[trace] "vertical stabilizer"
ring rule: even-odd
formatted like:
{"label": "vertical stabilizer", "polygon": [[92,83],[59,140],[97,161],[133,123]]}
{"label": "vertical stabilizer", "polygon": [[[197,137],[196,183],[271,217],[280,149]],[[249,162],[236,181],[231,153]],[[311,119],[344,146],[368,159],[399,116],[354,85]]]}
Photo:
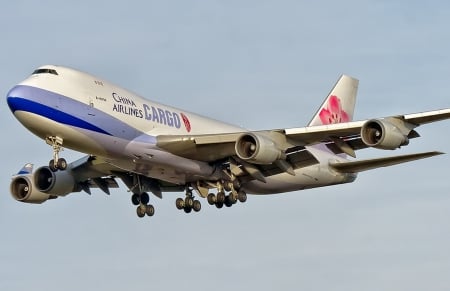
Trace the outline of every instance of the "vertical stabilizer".
{"label": "vertical stabilizer", "polygon": [[342,75],[333,88],[309,124],[309,126],[314,126],[332,124],[352,121],[356,100],[356,96],[359,82],[358,80],[346,75]]}
{"label": "vertical stabilizer", "polygon": [[31,174],[33,171],[33,164],[29,163],[26,164],[21,168],[17,174],[18,175]]}

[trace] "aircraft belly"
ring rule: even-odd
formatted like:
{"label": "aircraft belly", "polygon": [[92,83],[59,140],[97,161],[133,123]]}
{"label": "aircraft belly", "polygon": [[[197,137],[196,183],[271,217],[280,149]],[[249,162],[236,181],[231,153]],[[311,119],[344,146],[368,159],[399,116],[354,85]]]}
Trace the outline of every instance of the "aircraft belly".
{"label": "aircraft belly", "polygon": [[45,140],[49,136],[58,136],[62,138],[64,142],[64,147],[86,153],[100,155],[106,155],[107,153],[105,149],[97,139],[88,131],[77,128],[60,123],[36,114],[25,111],[16,111],[14,114],[21,123],[34,134]]}
{"label": "aircraft belly", "polygon": [[183,158],[179,157],[158,149],[152,142],[152,137],[148,136],[147,142],[137,142],[99,133],[92,131],[63,124],[39,115],[25,111],[16,111],[14,114],[21,123],[34,134],[43,139],[49,136],[60,136],[63,140],[63,146],[71,149],[93,155],[101,156],[107,159],[109,163],[123,170],[142,174],[151,177],[174,183],[183,183],[200,179],[204,179],[212,176],[215,169],[206,163]]}
{"label": "aircraft belly", "polygon": [[208,168],[194,161],[192,161],[185,163],[181,160],[171,162],[166,159],[163,164],[160,159],[164,156],[153,159],[143,159],[139,158],[133,159],[106,159],[107,162],[122,170],[135,173],[176,184],[184,184],[187,182],[205,179],[207,177],[211,177],[211,175],[214,171],[214,169],[210,167]]}
{"label": "aircraft belly", "polygon": [[[119,171],[138,173],[145,176],[177,184],[184,184],[191,181],[203,180],[215,177],[215,168],[204,162],[192,160],[177,156],[161,150],[156,145],[152,143],[152,137],[148,135],[148,140],[141,137],[133,141],[112,136],[92,132],[90,133],[103,148],[105,153],[102,157],[107,163],[117,167]],[[89,151],[88,154],[94,154]]]}

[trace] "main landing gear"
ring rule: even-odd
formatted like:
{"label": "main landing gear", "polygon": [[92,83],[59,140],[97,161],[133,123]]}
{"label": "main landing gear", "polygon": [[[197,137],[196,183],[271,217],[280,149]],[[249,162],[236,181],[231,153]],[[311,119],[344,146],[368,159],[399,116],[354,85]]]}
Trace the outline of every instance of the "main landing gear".
{"label": "main landing gear", "polygon": [[190,213],[193,209],[195,213],[196,212],[199,212],[201,209],[201,204],[199,200],[195,200],[191,189],[188,188],[186,191],[186,195],[185,199],[179,198],[176,199],[176,205],[177,209],[182,210],[186,213]]}
{"label": "main landing gear", "polygon": [[[206,197],[209,205],[215,205],[218,209],[223,208],[223,206],[230,207],[238,202],[244,203],[247,199],[247,195],[243,190],[236,191],[234,187],[231,183],[225,184],[228,187],[224,187],[224,183],[218,182],[215,188],[218,190],[217,194],[209,193]],[[178,198],[175,202],[177,209],[182,210],[186,213],[189,213],[193,210],[198,213],[201,209],[201,205],[200,201],[196,200],[193,195],[191,188],[187,188],[186,193],[186,199]],[[225,193],[228,192],[228,194]]]}
{"label": "main landing gear", "polygon": [[144,192],[139,194],[135,193],[133,194],[131,198],[133,205],[137,206],[136,210],[137,216],[141,218],[145,216],[145,215],[150,216],[150,217],[154,215],[155,211],[155,209],[153,205],[149,204],[149,202],[150,198],[148,193]]}
{"label": "main landing gear", "polygon": [[56,172],[58,170],[65,170],[67,167],[67,163],[65,159],[59,157],[59,153],[64,149],[62,147],[63,143],[63,139],[57,136],[51,136],[46,138],[46,143],[52,146],[53,150],[53,159],[49,161],[49,167],[52,171]]}
{"label": "main landing gear", "polygon": [[[247,199],[247,195],[244,191],[240,190],[236,190],[240,186],[232,182],[218,182],[216,187],[218,191],[217,194],[211,193],[207,195],[207,200],[210,205],[214,205],[220,209],[225,205],[226,207],[230,207],[238,202],[244,203]],[[228,194],[225,193],[228,192]]]}
{"label": "main landing gear", "polygon": [[215,194],[211,193],[207,195],[207,200],[210,205],[214,205],[219,209],[223,207],[225,205],[226,207],[230,207],[238,202],[238,201],[242,203],[246,202],[247,198],[247,194],[243,191],[238,191],[240,192],[232,191],[227,196],[223,190],[222,190]]}

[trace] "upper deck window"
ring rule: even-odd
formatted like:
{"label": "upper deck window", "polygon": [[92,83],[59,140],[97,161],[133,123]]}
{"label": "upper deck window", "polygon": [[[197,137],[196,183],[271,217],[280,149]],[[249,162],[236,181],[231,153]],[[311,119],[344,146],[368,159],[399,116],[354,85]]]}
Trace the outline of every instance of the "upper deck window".
{"label": "upper deck window", "polygon": [[57,70],[45,68],[39,68],[41,69],[37,69],[31,74],[40,74],[47,73],[55,75],[57,75],[59,74],[55,71]]}

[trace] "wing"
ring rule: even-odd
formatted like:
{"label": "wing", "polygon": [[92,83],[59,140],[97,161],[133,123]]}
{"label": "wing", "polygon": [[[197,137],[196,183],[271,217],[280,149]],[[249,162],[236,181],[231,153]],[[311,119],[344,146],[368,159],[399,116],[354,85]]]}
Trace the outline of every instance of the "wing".
{"label": "wing", "polygon": [[112,163],[115,161],[107,160],[101,157],[91,156],[86,156],[67,165],[67,168],[63,171],[53,171],[48,167],[44,166],[33,171],[33,165],[29,163],[24,166],[16,175],[13,175],[10,188],[12,196],[17,200],[23,202],[40,204],[50,199],[54,199],[71,193],[83,191],[91,195],[91,188],[99,188],[105,193],[109,195],[111,188],[120,188],[115,178],[119,178],[124,182],[131,192],[140,195],[146,192],[151,192],[157,197],[162,198],[162,192],[178,192],[183,191],[185,187],[165,181],[158,180],[150,177],[135,174],[130,170],[122,169]]}
{"label": "wing", "polygon": [[[271,146],[281,150],[281,157],[291,149],[323,143],[336,154],[343,153],[355,156],[355,150],[370,147],[385,149],[395,149],[407,144],[411,138],[415,138],[420,136],[414,129],[420,125],[443,120],[450,118],[450,108],[440,110],[359,121],[298,128],[281,129],[227,133],[184,136],[163,135],[157,137],[157,146],[176,155],[198,160],[211,162],[234,156],[239,156],[237,145],[247,146],[253,142],[256,150],[266,150]],[[255,164],[270,164],[270,162],[255,160]]]}
{"label": "wing", "polygon": [[80,189],[90,194],[90,188],[99,188],[104,192],[109,195],[109,188],[119,188],[116,178],[121,179],[131,192],[139,194],[143,192],[150,192],[159,198],[162,198],[162,192],[178,192],[184,190],[184,186],[152,178],[153,177],[135,175],[132,167],[126,168],[121,168],[119,160],[111,160],[96,156],[86,156],[70,164],[67,170],[73,177],[75,182],[82,188]]}
{"label": "wing", "polygon": [[361,138],[361,132],[364,125],[368,125],[368,122],[375,121],[385,122],[397,127],[400,130],[405,133],[409,130],[408,134],[410,134],[411,130],[423,124],[444,120],[450,118],[450,108],[448,109],[444,109],[419,113],[395,116],[388,117],[377,119],[368,120],[319,126],[287,129],[284,130],[285,134],[291,138],[307,144],[311,144],[326,141],[333,141],[332,137],[338,137],[342,139]]}

